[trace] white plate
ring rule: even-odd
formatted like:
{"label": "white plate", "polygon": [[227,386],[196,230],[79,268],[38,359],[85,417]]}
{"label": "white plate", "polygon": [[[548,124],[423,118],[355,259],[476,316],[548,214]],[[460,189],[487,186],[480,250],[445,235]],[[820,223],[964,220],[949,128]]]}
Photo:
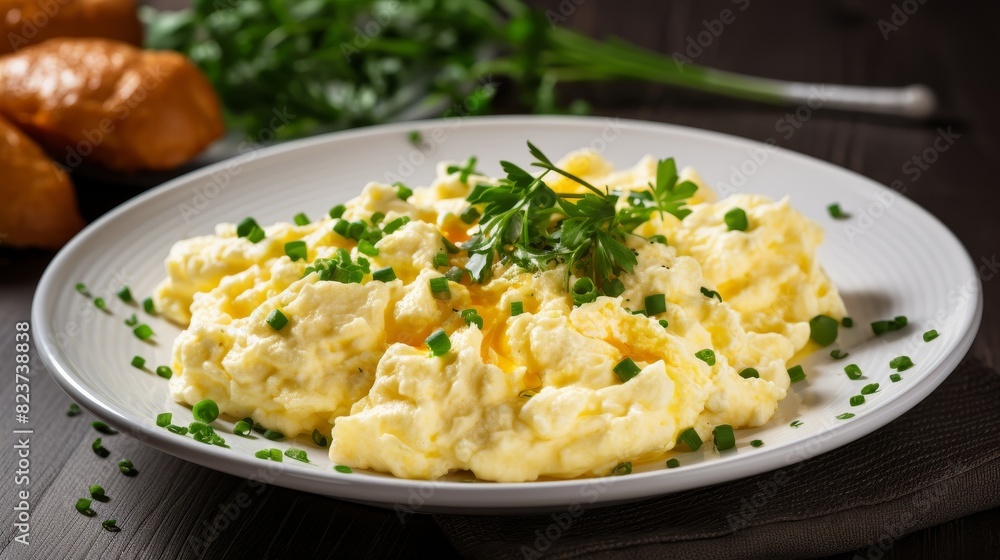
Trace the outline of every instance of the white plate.
{"label": "white plate", "polygon": [[[210,468],[287,487],[406,511],[487,513],[538,510],[623,502],[703,486],[780,468],[856,440],[901,415],[930,393],[956,366],[970,347],[981,317],[981,286],[974,266],[961,244],[940,222],[908,199],[859,175],[814,159],[738,138],[676,126],[600,118],[504,117],[417,122],[369,128],[297,141],[226,161],[181,177],[123,205],[88,227],[58,254],[42,278],[33,305],[33,328],[42,358],[64,390],[95,415],[157,449]],[[760,429],[738,431],[738,447],[721,455],[707,445],[698,453],[679,454],[683,467],[666,470],[662,461],[639,466],[631,476],[502,484],[410,481],[370,472],[335,473],[323,450],[302,441],[279,443],[228,436],[229,449],[205,445],[154,426],[156,413],[171,410],[178,425],[190,420],[190,410],[169,400],[165,381],[128,365],[133,354],[143,355],[150,365],[167,364],[177,328],[151,317],[159,345],[140,343],[121,322],[132,311],[114,297],[114,290],[126,282],[139,300],[149,294],[164,274],[162,262],[175,240],[212,231],[214,224],[253,215],[262,224],[288,219],[301,210],[315,217],[356,194],[368,180],[402,179],[411,184],[425,184],[433,178],[435,161],[478,155],[481,170],[499,174],[499,159],[527,163],[527,138],[552,156],[587,145],[601,151],[619,167],[631,166],[643,155],[674,156],[680,164],[694,166],[710,186],[778,196],[790,195],[794,206],[823,225],[828,235],[820,259],[844,297],[857,326],[841,330],[840,347],[852,357],[836,363],[823,351],[805,360],[809,381],[797,384],[772,421]],[[307,448],[311,463],[261,461],[252,454],[263,447]],[[875,339],[868,323],[905,313],[910,326]],[[905,353],[917,364],[896,384],[889,380],[888,360]],[[78,281],[108,301],[113,315],[96,313],[91,302],[73,290]],[[847,400],[871,381],[882,386],[863,406],[850,407]],[[848,362],[859,364],[867,379],[851,382],[841,370]],[[825,207],[836,201],[853,217],[842,221],[831,220]],[[422,151],[408,145],[407,132],[417,129],[428,143]],[[925,344],[920,335],[932,327],[940,332],[940,338]],[[834,418],[845,411],[857,414],[847,421]],[[765,441],[763,448],[750,447],[753,438]],[[798,429],[788,426],[796,418],[803,423]]]}

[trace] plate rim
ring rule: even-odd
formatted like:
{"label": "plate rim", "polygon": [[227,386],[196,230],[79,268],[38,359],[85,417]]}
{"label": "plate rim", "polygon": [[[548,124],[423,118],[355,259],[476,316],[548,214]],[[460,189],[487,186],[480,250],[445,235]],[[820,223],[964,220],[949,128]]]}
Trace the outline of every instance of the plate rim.
{"label": "plate rim", "polygon": [[[436,491],[419,510],[425,512],[515,513],[538,508],[550,511],[577,502],[546,495],[547,491],[562,493],[572,489],[614,481],[615,491],[591,504],[595,506],[653,497],[739,479],[782,468],[835,449],[879,429],[920,403],[959,365],[971,347],[979,329],[983,312],[982,282],[967,248],[941,220],[905,195],[852,170],[806,154],[743,137],[676,124],[611,117],[504,115],[481,117],[459,117],[467,127],[515,124],[593,126],[615,119],[623,128],[673,133],[745,148],[764,148],[798,161],[852,176],[854,180],[876,190],[889,191],[912,210],[934,221],[962,251],[960,258],[974,280],[975,302],[960,320],[970,326],[951,352],[901,395],[865,415],[865,421],[835,424],[802,440],[783,443],[764,452],[739,457],[740,475],[732,476],[732,460],[707,460],[685,476],[684,469],[671,470],[674,477],[698,480],[681,488],[665,489],[656,483],[664,478],[664,471],[638,472],[627,477],[603,477],[479,484],[403,479],[390,476],[338,477],[329,471],[282,463],[267,467],[278,468],[283,478],[273,481],[276,485],[384,507],[393,507],[386,502],[365,501],[365,488],[397,491],[432,486]],[[420,129],[445,123],[452,119],[431,119],[379,125],[330,133],[259,149],[203,167],[175,178],[121,204],[86,227],[55,255],[44,271],[32,299],[31,322],[37,353],[60,388],[89,412],[153,448],[189,462],[245,478],[261,471],[261,460],[194,443],[148,426],[104,403],[87,389],[63,361],[70,361],[62,353],[46,315],[56,289],[65,288],[58,270],[71,264],[72,254],[99,230],[136,208],[207,177],[228,166],[243,165],[259,159],[280,157],[284,153],[316,145]],[[814,452],[788,460],[789,452],[817,441],[821,441]],[[469,506],[470,496],[495,500],[491,506]],[[523,495],[530,488],[537,497],[527,501]]]}

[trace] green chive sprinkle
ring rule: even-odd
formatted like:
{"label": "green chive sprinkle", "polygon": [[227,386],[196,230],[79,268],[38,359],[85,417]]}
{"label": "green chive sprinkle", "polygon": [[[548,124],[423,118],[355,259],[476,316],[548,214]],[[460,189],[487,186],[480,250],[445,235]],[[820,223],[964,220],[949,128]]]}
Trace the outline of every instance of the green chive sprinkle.
{"label": "green chive sprinkle", "polygon": [[529,399],[538,394],[534,391],[529,389],[526,389],[519,392],[518,397],[523,398]]}
{"label": "green chive sprinkle", "polygon": [[759,372],[754,368],[746,368],[739,372],[740,377],[747,379],[754,378],[759,378]]}
{"label": "green chive sprinkle", "polygon": [[511,302],[510,307],[511,317],[517,316],[523,313],[523,302],[519,301]]}
{"label": "green chive sprinkle", "polygon": [[822,314],[816,316],[810,320],[809,324],[810,328],[810,339],[822,346],[827,346],[836,340],[838,333],[838,322],[830,317]]}
{"label": "green chive sprinkle", "polygon": [[865,403],[865,395],[857,395],[850,397],[850,406],[859,406]]}
{"label": "green chive sprinkle", "polygon": [[666,461],[666,468],[670,469],[679,467],[680,463],[678,459],[676,458],[672,458]]}
{"label": "green chive sprinkle", "polygon": [[310,224],[310,220],[305,213],[299,212],[301,213],[296,214],[293,219],[295,224],[299,226],[302,226]]}
{"label": "green chive sprinkle", "polygon": [[187,427],[180,426],[170,424],[170,425],[166,426],[167,430],[179,435],[186,435],[189,431]]}
{"label": "green chive sprinkle", "polygon": [[346,238],[348,235],[350,224],[347,220],[337,219],[332,227],[332,230],[339,235]]}
{"label": "green chive sprinkle", "polygon": [[342,217],[346,210],[346,206],[342,204],[338,204],[329,210],[329,214],[330,218],[334,219],[338,219]]}
{"label": "green chive sprinkle", "polygon": [[110,532],[118,532],[122,529],[116,525],[116,519],[109,519],[102,522],[102,527],[106,530]]}
{"label": "green chive sprinkle", "polygon": [[664,328],[667,328],[669,325],[668,321],[663,319],[661,319],[657,321],[659,325]]}
{"label": "green chive sprinkle", "polygon": [[170,425],[172,420],[172,413],[168,412],[164,412],[157,415],[156,420],[156,425],[159,427],[166,427]]}
{"label": "green chive sprinkle", "polygon": [[729,231],[746,231],[748,227],[748,222],[746,214],[744,210],[740,208],[734,208],[725,214],[724,219]]}
{"label": "green chive sprinkle", "polygon": [[238,237],[247,237],[253,229],[259,226],[255,219],[251,217],[247,217],[240,222],[237,226],[237,233]]}
{"label": "green chive sprinkle", "polygon": [[852,380],[856,380],[862,378],[862,371],[858,365],[854,364],[850,364],[845,366],[844,370],[848,377]]}
{"label": "green chive sprinkle", "polygon": [[801,365],[797,365],[787,370],[791,383],[796,383],[805,380],[806,376],[804,371]]}
{"label": "green chive sprinkle", "polygon": [[454,266],[445,273],[445,277],[451,281],[456,283],[461,284],[468,274],[467,270]]}
{"label": "green chive sprinkle", "polygon": [[269,449],[263,449],[258,451],[254,454],[256,458],[262,459],[266,460],[270,458],[270,453]]}
{"label": "green chive sprinkle", "polygon": [[279,441],[285,438],[284,434],[278,431],[267,429],[262,434],[264,438],[270,440],[275,441]]}
{"label": "green chive sprinkle", "polygon": [[396,218],[389,222],[383,227],[383,231],[386,235],[391,234],[411,221],[408,216],[402,216],[397,218]]}
{"label": "green chive sprinkle", "polygon": [[88,491],[92,498],[101,501],[106,497],[105,489],[101,486],[97,484],[89,485]]}
{"label": "green chive sprinkle", "polygon": [[425,342],[429,349],[432,355],[437,357],[445,355],[451,348],[451,343],[446,332],[442,329],[438,329],[426,338]]}
{"label": "green chive sprinkle", "polygon": [[106,302],[103,298],[98,297],[93,299],[93,303],[99,310],[103,311],[107,311],[107,307]]}
{"label": "green chive sprinkle", "polygon": [[334,470],[341,473],[348,474],[352,473],[353,471],[350,466],[340,465],[335,465]]}
{"label": "green chive sprinkle", "polygon": [[75,286],[76,291],[82,295],[89,298],[91,295],[85,284],[81,283],[77,283]]}
{"label": "green chive sprinkle", "polygon": [[290,448],[284,451],[284,455],[292,459],[297,460],[303,462],[309,462],[307,453],[303,450],[294,448]]}
{"label": "green chive sprinkle", "polygon": [[442,276],[429,279],[429,284],[432,295],[435,299],[442,300],[447,300],[451,298],[451,294],[449,286],[449,280],[445,277]]}
{"label": "green chive sprinkle", "polygon": [[216,420],[219,415],[219,407],[212,399],[205,399],[196,403],[192,408],[192,415],[198,420],[207,424]]}
{"label": "green chive sprinkle", "polygon": [[597,291],[594,282],[588,277],[577,279],[572,289],[572,299],[575,306],[580,306],[584,304],[594,302],[597,297]]}
{"label": "green chive sprinkle", "polygon": [[301,240],[291,241],[284,244],[284,252],[291,260],[293,262],[300,260],[306,261],[308,251],[306,242]]}
{"label": "green chive sprinkle", "polygon": [[283,462],[281,450],[274,448],[270,448],[269,452],[271,460],[279,462]]}
{"label": "green chive sprinkle", "polygon": [[632,462],[624,462],[618,464],[612,469],[610,474],[613,476],[618,476],[627,475],[632,473]]}
{"label": "green chive sprinkle", "polygon": [[614,366],[613,370],[619,379],[624,383],[637,376],[642,371],[631,358],[627,357]]}
{"label": "green chive sprinkle", "polygon": [[288,322],[287,318],[279,309],[273,309],[266,318],[266,322],[274,331],[280,331]]}
{"label": "green chive sprinkle", "polygon": [[908,320],[906,316],[897,316],[894,318],[894,322],[895,322],[898,328],[900,328],[904,327],[908,324]]}
{"label": "green chive sprinkle", "polygon": [[433,266],[436,268],[444,267],[448,266],[448,257],[447,253],[443,252],[437,252],[433,258]]}
{"label": "green chive sprinkle", "polygon": [[172,369],[167,366],[158,366],[155,371],[158,376],[165,379],[172,379]]}
{"label": "green chive sprinkle", "polygon": [[660,243],[666,245],[668,244],[667,238],[664,235],[656,234],[647,238],[650,243]]}
{"label": "green chive sprinkle", "polygon": [[136,315],[137,314],[132,314],[131,316],[124,321],[125,325],[132,327],[136,326],[138,323],[138,319]]}
{"label": "green chive sprinkle", "polygon": [[254,227],[246,237],[247,240],[255,244],[263,240],[266,236],[265,232],[262,228],[258,227]]}
{"label": "green chive sprinkle", "polygon": [[602,290],[605,295],[611,297],[619,297],[625,290],[624,282],[617,278],[604,281],[602,285]]}
{"label": "green chive sprinkle", "polygon": [[112,428],[107,424],[101,421],[92,421],[92,427],[97,431],[104,434],[109,435],[114,435],[118,433],[117,431]]}
{"label": "green chive sprinkle", "polygon": [[148,297],[143,300],[142,304],[144,311],[148,314],[152,315],[156,314],[155,305],[152,298]]}
{"label": "green chive sprinkle", "polygon": [[482,318],[475,309],[466,309],[461,312],[461,316],[468,325],[474,324],[481,330],[483,329],[484,323]]}
{"label": "green chive sprinkle", "polygon": [[732,426],[727,424],[723,424],[713,428],[713,437],[717,450],[722,451],[735,447],[735,435]]}
{"label": "green chive sprinkle", "polygon": [[803,422],[799,420],[796,420],[790,423],[790,427],[795,428],[797,428],[804,424],[803,423]]}
{"label": "green chive sprinkle", "polygon": [[470,225],[477,221],[480,217],[479,211],[474,207],[471,206],[465,210],[461,213],[460,218],[463,222]]}
{"label": "green chive sprinkle", "polygon": [[883,320],[872,322],[871,327],[875,335],[879,336],[885,333],[902,329],[904,327],[908,324],[908,319],[904,316],[898,316],[891,320]]}
{"label": "green chive sprinkle", "polygon": [[107,449],[103,447],[102,442],[102,438],[96,438],[92,444],[92,449],[99,457],[105,458],[111,454]]}
{"label": "green chive sprinkle", "polygon": [[139,356],[134,356],[131,361],[131,365],[136,368],[140,369],[144,369],[146,363],[145,359]]}
{"label": "green chive sprinkle", "polygon": [[923,339],[925,342],[929,342],[937,338],[940,334],[934,329],[928,331],[923,334]]}
{"label": "green chive sprinkle", "polygon": [[838,203],[833,203],[828,206],[827,209],[830,216],[835,219],[844,219],[850,216],[844,213]]}
{"label": "green chive sprinkle", "polygon": [[844,353],[839,349],[835,349],[830,352],[831,359],[839,360],[848,357],[850,353]]}
{"label": "green chive sprinkle", "polygon": [[836,419],[840,420],[844,420],[852,418],[855,416],[853,413],[844,413],[837,416],[836,415]]}
{"label": "green chive sprinkle", "polygon": [[703,361],[710,366],[714,366],[716,362],[716,357],[714,351],[710,349],[704,349],[695,353],[695,357]]}
{"label": "green chive sprinkle", "polygon": [[124,286],[116,292],[117,297],[125,303],[129,304],[134,302],[134,299],[130,290],[129,286]]}
{"label": "green chive sprinkle", "polygon": [[383,221],[385,217],[385,213],[376,211],[378,212],[373,213],[369,220],[373,225],[376,225]]}
{"label": "green chive sprinkle", "polygon": [[92,503],[91,499],[82,498],[77,501],[75,505],[75,509],[80,513],[86,516],[91,517],[97,513],[90,507]]}
{"label": "green chive sprinkle", "polygon": [[666,303],[664,294],[653,294],[655,295],[646,296],[644,300],[645,309],[647,316],[652,316],[666,312]]}
{"label": "green chive sprinkle", "polygon": [[694,428],[688,428],[679,434],[678,439],[678,443],[684,443],[692,451],[697,451],[703,443],[702,439]]}
{"label": "green chive sprinkle", "polygon": [[901,372],[911,368],[915,365],[908,356],[899,356],[892,359],[889,364],[890,369],[894,369],[898,372]]}
{"label": "green chive sprinkle", "polygon": [[713,298],[713,297],[718,299],[721,303],[723,300],[720,294],[716,291],[708,289],[702,286],[700,290],[705,297],[709,298]]}
{"label": "green chive sprinkle", "polygon": [[400,182],[396,182],[392,185],[395,186],[397,190],[397,195],[401,200],[406,201],[413,194],[413,190],[408,187]]}
{"label": "green chive sprinkle", "polygon": [[896,373],[894,373],[890,375],[890,380],[894,383],[898,382],[902,379],[900,375]]}
{"label": "green chive sprinkle", "polygon": [[241,436],[247,436],[251,433],[252,428],[250,424],[243,420],[240,420],[235,423],[233,430],[233,434]]}
{"label": "green chive sprinkle", "polygon": [[759,447],[763,446],[763,441],[758,439],[757,439],[750,441],[750,445],[755,448],[759,448]]}
{"label": "green chive sprinkle", "polygon": [[146,324],[141,324],[133,329],[133,332],[138,339],[145,341],[152,337],[154,334],[153,330]]}
{"label": "green chive sprinkle", "polygon": [[376,247],[369,241],[363,238],[358,245],[358,251],[363,254],[371,257],[378,256],[381,251]]}
{"label": "green chive sprinkle", "polygon": [[70,403],[66,415],[72,417],[81,414],[82,410],[77,403]]}
{"label": "green chive sprinkle", "polygon": [[376,270],[372,273],[372,279],[377,281],[384,282],[389,282],[395,280],[397,277],[394,270],[391,266],[387,266]]}
{"label": "green chive sprinkle", "polygon": [[312,440],[317,446],[322,447],[326,447],[329,445],[329,441],[327,437],[321,433],[318,429],[314,429],[311,436]]}
{"label": "green chive sprinkle", "polygon": [[879,383],[873,383],[864,386],[860,392],[863,395],[867,395],[872,394],[877,392],[879,388]]}
{"label": "green chive sprinkle", "polygon": [[852,328],[854,323],[852,318],[850,317],[844,317],[841,322],[842,326],[846,328]]}

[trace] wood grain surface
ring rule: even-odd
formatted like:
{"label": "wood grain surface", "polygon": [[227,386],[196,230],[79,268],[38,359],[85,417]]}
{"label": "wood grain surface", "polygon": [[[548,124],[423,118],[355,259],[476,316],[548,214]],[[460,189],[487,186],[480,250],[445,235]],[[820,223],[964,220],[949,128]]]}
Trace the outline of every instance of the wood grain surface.
{"label": "wood grain surface", "polygon": [[[641,0],[564,0],[538,3],[564,19],[557,22],[599,37],[616,35],[661,52],[686,54],[699,63],[745,73],[803,81],[875,85],[930,84],[943,103],[933,122],[914,123],[801,108],[773,108],[717,99],[646,84],[576,86],[560,93],[589,100],[595,114],[682,124],[760,140],[775,139],[778,145],[837,164],[897,188],[937,216],[957,234],[981,269],[986,305],[982,327],[970,353],[996,368],[1000,343],[1000,240],[998,182],[992,169],[1000,149],[1000,111],[997,106],[1000,4],[988,1],[953,3],[936,0],[819,0],[814,2],[739,0],[645,2]],[[404,524],[391,512],[276,487],[259,492],[244,480],[190,464],[146,447],[123,435],[103,436],[112,457],[100,460],[89,447],[97,434],[90,426],[90,415],[65,416],[70,399],[57,388],[32,351],[30,383],[30,547],[13,541],[15,513],[16,440],[9,430],[20,428],[14,413],[14,330],[16,322],[28,320],[34,286],[51,255],[46,253],[1,251],[0,260],[0,365],[5,373],[0,396],[0,422],[8,432],[0,458],[3,503],[0,509],[2,558],[212,558],[448,558],[457,555],[429,516],[408,516]],[[994,509],[901,537],[882,558],[985,558],[1000,555],[1000,511]],[[109,187],[96,180],[76,176],[83,210],[90,220],[137,193],[137,188]],[[104,486],[111,501],[95,504],[97,518],[80,516],[72,506],[94,482]],[[732,20],[699,51],[684,49],[728,9]],[[228,528],[215,534],[205,528],[220,511],[239,511]],[[140,472],[134,479],[119,474],[113,460],[120,457],[130,457]],[[927,156],[941,130],[957,136],[947,150]],[[123,531],[109,534],[99,524],[105,518],[115,518]],[[504,92],[502,111],[515,112],[514,95]],[[898,27],[880,29],[880,19]],[[833,558],[855,558],[853,550]]]}

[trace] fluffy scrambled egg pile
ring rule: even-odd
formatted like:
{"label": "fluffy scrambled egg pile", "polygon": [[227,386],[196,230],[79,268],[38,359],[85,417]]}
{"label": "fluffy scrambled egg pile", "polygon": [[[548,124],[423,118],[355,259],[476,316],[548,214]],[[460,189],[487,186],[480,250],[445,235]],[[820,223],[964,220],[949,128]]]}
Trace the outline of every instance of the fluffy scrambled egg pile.
{"label": "fluffy scrambled egg pile", "polygon": [[[673,448],[680,432],[693,427],[706,442],[715,426],[752,427],[766,423],[789,388],[788,360],[809,342],[809,320],[820,313],[839,319],[845,315],[843,301],[815,258],[823,231],[783,201],[743,193],[719,201],[688,168],[680,176],[699,185],[686,219],[657,215],[637,229],[628,244],[639,264],[622,276],[623,294],[575,306],[568,291],[565,264],[535,273],[497,262],[487,284],[449,282],[450,298],[432,292],[429,281],[467,260],[465,253],[448,253],[448,244],[464,242],[476,228],[459,219],[472,185],[495,180],[477,175],[465,179],[440,164],[436,181],[403,200],[398,187],[371,182],[344,209],[343,220],[405,223],[361,253],[356,242],[333,231],[334,218],[305,224],[281,223],[264,228],[264,238],[255,243],[237,235],[237,225],[219,224],[215,234],[178,241],[166,261],[167,276],[155,293],[156,306],[168,318],[187,327],[174,343],[172,397],[188,404],[211,398],[231,417],[247,417],[291,437],[317,430],[331,436],[330,456],[333,462],[407,478],[432,479],[457,470],[469,470],[482,480],[511,481],[607,474],[618,463],[655,457]],[[582,150],[565,156],[557,165],[597,185],[636,191],[655,181],[656,160],[648,156],[631,169],[616,172],[598,154]],[[318,259],[335,257],[339,248],[370,262],[371,271],[391,266],[396,279],[346,283],[322,279],[310,267]],[[439,357],[430,355],[424,339],[442,327],[450,339],[451,350]],[[665,311],[651,317],[635,313],[650,294],[665,294]],[[729,231],[723,217],[736,206],[747,212],[747,231]],[[626,357],[641,371],[624,383],[613,370]],[[548,183],[557,192],[580,191],[578,184],[563,177]],[[293,261],[284,245],[304,240],[307,256]],[[289,321],[278,331],[266,319],[276,308]],[[459,312],[472,308],[482,317],[483,327],[467,322]],[[706,348],[714,351],[714,364],[695,356]],[[760,377],[740,377],[745,368],[755,368]],[[668,244],[644,238],[665,235]],[[517,301],[524,312],[511,314]]]}

